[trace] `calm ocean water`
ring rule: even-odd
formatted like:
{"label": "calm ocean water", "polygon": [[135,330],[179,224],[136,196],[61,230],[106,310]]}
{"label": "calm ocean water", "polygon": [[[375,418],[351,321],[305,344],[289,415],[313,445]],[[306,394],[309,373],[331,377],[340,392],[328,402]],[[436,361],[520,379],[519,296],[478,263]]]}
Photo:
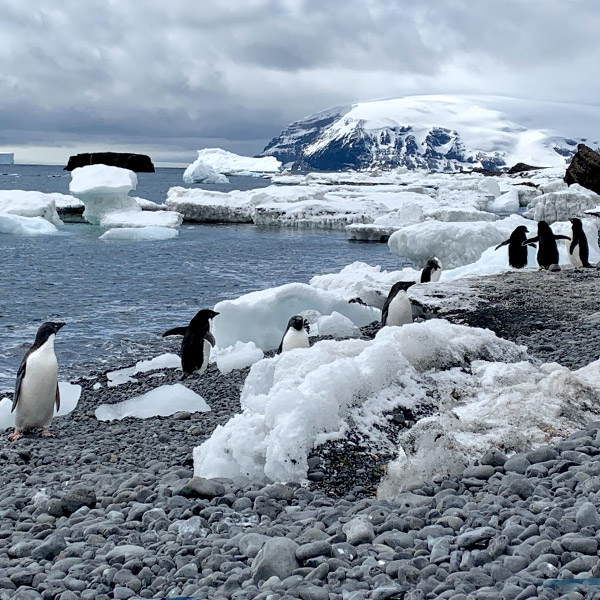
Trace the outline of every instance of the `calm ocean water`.
{"label": "calm ocean water", "polygon": [[[197,310],[248,292],[296,281],[307,282],[313,275],[337,271],[349,263],[360,260],[387,268],[398,268],[399,262],[384,244],[349,244],[344,233],[323,231],[263,228],[247,225],[208,225],[182,226],[179,238],[158,242],[104,242],[98,239],[102,230],[92,225],[66,224],[57,236],[24,237],[0,234],[2,281],[0,288],[0,392],[13,388],[15,373],[23,354],[32,342],[39,324],[50,319],[66,321],[67,325],[59,334],[56,347],[63,380],[83,374],[92,366],[96,368],[122,363],[126,366],[148,355],[140,355],[149,340],[160,340],[160,334],[167,328],[187,323]],[[68,193],[69,174],[58,167],[16,165],[0,167],[0,189],[24,189]],[[142,173],[136,195],[159,202],[164,201],[169,186],[182,185],[182,169],[159,169],[156,175]],[[204,186],[211,189],[247,189],[268,184],[268,180],[244,177],[235,179],[230,186]]]}

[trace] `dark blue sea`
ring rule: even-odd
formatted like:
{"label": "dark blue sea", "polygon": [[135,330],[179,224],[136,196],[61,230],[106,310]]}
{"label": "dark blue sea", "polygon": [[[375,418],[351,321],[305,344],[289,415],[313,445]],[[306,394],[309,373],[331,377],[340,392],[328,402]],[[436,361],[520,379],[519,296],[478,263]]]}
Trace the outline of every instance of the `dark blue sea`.
{"label": "dark blue sea", "polygon": [[[83,374],[90,369],[121,364],[127,366],[148,356],[139,354],[149,339],[159,340],[161,332],[170,327],[186,324],[197,310],[245,293],[296,281],[308,282],[313,275],[334,272],[357,260],[394,269],[400,266],[399,259],[390,253],[386,244],[349,243],[344,233],[327,231],[265,228],[248,225],[183,225],[178,238],[165,241],[108,243],[98,239],[101,229],[83,224],[66,224],[59,235],[28,237],[0,234],[1,281],[0,290],[0,392],[13,388],[15,374],[22,356],[33,340],[38,326],[45,320],[62,320],[68,324],[58,335],[56,347],[63,381]],[[0,165],[0,189],[17,189],[67,193],[71,175],[60,167],[25,165]],[[155,174],[138,174],[139,184],[134,195],[163,203],[169,188],[182,184],[183,169],[159,168]],[[269,180],[249,177],[232,177],[229,185],[205,185],[197,187],[222,191],[249,189],[270,184]]]}

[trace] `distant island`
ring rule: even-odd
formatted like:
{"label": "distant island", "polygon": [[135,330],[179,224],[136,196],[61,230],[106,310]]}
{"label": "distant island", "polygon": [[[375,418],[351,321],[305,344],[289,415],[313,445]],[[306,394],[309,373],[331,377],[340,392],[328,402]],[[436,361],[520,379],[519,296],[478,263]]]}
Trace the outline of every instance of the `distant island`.
{"label": "distant island", "polygon": [[6,165],[10,165],[14,164],[14,153],[0,153],[0,164]]}
{"label": "distant island", "polygon": [[155,168],[149,156],[142,154],[127,153],[107,152],[96,152],[92,153],[81,153],[70,157],[67,165],[64,170],[71,171],[76,168],[89,165],[100,164],[128,169],[135,172],[142,172],[155,173]]}

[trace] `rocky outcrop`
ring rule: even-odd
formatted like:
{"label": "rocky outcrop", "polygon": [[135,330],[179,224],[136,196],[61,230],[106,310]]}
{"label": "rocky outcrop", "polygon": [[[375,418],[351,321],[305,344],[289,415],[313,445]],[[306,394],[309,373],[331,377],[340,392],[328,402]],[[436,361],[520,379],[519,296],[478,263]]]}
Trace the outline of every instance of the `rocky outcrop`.
{"label": "rocky outcrop", "polygon": [[507,171],[508,174],[515,174],[528,171],[544,169],[546,167],[534,166],[522,162],[518,162]]}
{"label": "rocky outcrop", "polygon": [[135,172],[155,172],[155,168],[149,156],[141,154],[108,152],[99,152],[95,153],[82,153],[70,157],[67,165],[64,170],[71,171],[76,168],[89,165],[100,164],[128,169]]}
{"label": "rocky outcrop", "polygon": [[576,183],[600,195],[600,154],[596,152],[584,144],[577,145],[577,152],[574,156],[571,163],[566,172],[564,180],[569,186]]}

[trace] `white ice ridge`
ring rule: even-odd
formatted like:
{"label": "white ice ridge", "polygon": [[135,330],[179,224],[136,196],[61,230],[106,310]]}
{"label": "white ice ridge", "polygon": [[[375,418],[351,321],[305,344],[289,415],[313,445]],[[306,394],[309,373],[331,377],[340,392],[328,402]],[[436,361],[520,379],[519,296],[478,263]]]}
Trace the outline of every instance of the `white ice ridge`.
{"label": "white ice ridge", "polygon": [[76,168],[71,173],[70,191],[72,195],[81,200],[85,206],[83,217],[90,223],[108,228],[113,227],[178,227],[181,223],[182,217],[173,212],[167,211],[142,212],[142,208],[136,198],[129,196],[129,192],[136,189],[137,183],[137,176],[134,172],[126,169],[98,164]]}
{"label": "white ice ridge", "polygon": [[168,416],[180,411],[191,412],[206,412],[212,410],[203,398],[181,384],[177,384],[161,386],[144,394],[116,404],[102,404],[95,411],[95,415],[98,420],[104,421],[121,420],[127,417],[134,417],[144,419],[159,416]]}
{"label": "white ice ridge", "polygon": [[152,226],[140,226],[136,227],[122,227],[115,229],[109,229],[98,238],[109,241],[159,241],[171,239],[177,237],[179,234],[178,230],[170,227]]}
{"label": "white ice ridge", "polygon": [[216,173],[220,173],[226,175],[249,175],[267,173],[276,173],[280,171],[282,163],[273,157],[256,158],[238,155],[220,148],[205,148],[198,151],[198,159],[188,167],[188,170],[196,165],[205,165],[213,169]]}
{"label": "white ice ridge", "polygon": [[214,308],[219,314],[213,321],[213,333],[217,341],[218,347],[222,349],[240,342],[253,342],[259,349],[266,350],[277,348],[285,331],[290,317],[304,311],[317,311],[316,316],[330,315],[335,311],[348,318],[357,326],[364,326],[380,318],[380,311],[375,308],[349,302],[338,294],[300,283],[292,283],[277,287],[250,293],[232,300],[220,301]]}
{"label": "white ice ridge", "polygon": [[[322,341],[307,349],[300,349],[257,362],[251,369],[241,395],[242,412],[217,429],[209,439],[194,450],[194,471],[197,476],[301,482],[307,475],[307,457],[312,449],[327,440],[345,437],[351,426],[369,447],[398,458],[380,491],[381,498],[393,499],[399,491],[439,474],[458,473],[492,446],[507,452],[521,451],[563,437],[600,413],[600,361],[574,373],[556,364],[534,365],[526,361],[525,348],[497,337],[491,331],[451,324],[443,320],[383,328],[373,340]],[[438,399],[429,416],[420,420],[397,441],[385,435],[388,413],[398,408],[413,409],[430,406],[432,397]]]}
{"label": "white ice ridge", "polygon": [[108,386],[113,387],[121,384],[135,381],[134,376],[139,373],[143,373],[157,370],[166,369],[181,368],[181,360],[178,355],[171,353],[166,353],[148,360],[138,361],[135,366],[113,371],[107,373]]}
{"label": "white ice ridge", "polygon": [[[59,386],[61,401],[60,410],[54,414],[54,418],[59,418],[68,414],[73,411],[76,407],[80,398],[82,389],[80,385],[74,384],[67,382],[59,382]],[[0,400],[0,431],[9,428],[14,427],[14,420],[15,412],[11,413],[12,401],[5,397]]]}

